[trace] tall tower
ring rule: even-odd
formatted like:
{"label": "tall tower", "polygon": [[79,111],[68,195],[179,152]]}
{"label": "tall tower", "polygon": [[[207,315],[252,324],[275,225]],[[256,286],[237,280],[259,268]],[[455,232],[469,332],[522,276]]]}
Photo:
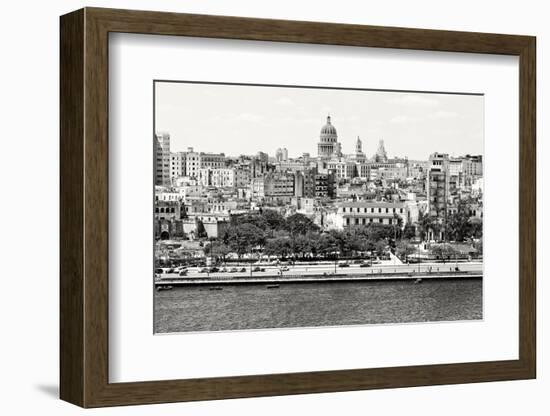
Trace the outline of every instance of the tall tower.
{"label": "tall tower", "polygon": [[362,154],[362,141],[361,141],[359,136],[357,136],[356,147],[356,154]]}
{"label": "tall tower", "polygon": [[384,141],[381,139],[379,142],[378,148],[375,155],[375,161],[378,162],[387,162],[388,158],[387,159],[387,154],[384,145]]}
{"label": "tall tower", "polygon": [[432,231],[431,238],[443,239],[445,233],[447,214],[447,208],[450,191],[449,157],[448,154],[436,153],[432,153],[429,158],[426,179],[426,187],[427,209],[428,215],[434,218],[439,223],[439,236],[434,236]]}
{"label": "tall tower", "polygon": [[328,115],[326,124],[322,128],[320,134],[320,140],[318,144],[318,156],[321,158],[331,158],[334,154],[340,150],[338,141],[337,140],[337,133],[336,129],[332,124],[330,115]]}

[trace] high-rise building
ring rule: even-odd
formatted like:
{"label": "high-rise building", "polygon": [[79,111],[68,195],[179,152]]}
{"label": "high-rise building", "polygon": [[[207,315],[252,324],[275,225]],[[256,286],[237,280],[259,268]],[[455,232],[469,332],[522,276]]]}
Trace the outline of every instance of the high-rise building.
{"label": "high-rise building", "polygon": [[428,165],[426,177],[427,213],[436,219],[440,225],[440,238],[444,234],[447,215],[447,205],[449,200],[450,194],[449,154],[434,153],[430,155]]}
{"label": "high-rise building", "polygon": [[199,171],[200,167],[200,152],[195,152],[193,148],[189,147],[185,153],[186,161],[185,160],[186,168],[186,172],[185,176],[188,176],[194,178],[198,178]]}
{"label": "high-rise building", "polygon": [[186,172],[185,176],[199,178],[199,169],[221,169],[225,167],[227,159],[223,153],[219,154],[211,153],[195,152],[193,148],[189,147],[186,152],[182,152],[185,154],[185,166]]}
{"label": "high-rise building", "polygon": [[288,161],[288,150],[287,148],[283,148],[282,151],[282,160],[284,161]]}
{"label": "high-rise building", "polygon": [[264,176],[264,186],[265,196],[274,198],[281,197],[293,197],[295,192],[294,189],[295,183],[295,179],[294,174],[278,173],[271,173]]}
{"label": "high-rise building", "polygon": [[483,163],[481,155],[467,155],[462,158],[463,164],[463,168],[464,180],[466,185],[472,185],[475,181],[483,176]]}
{"label": "high-rise building", "polygon": [[225,154],[223,153],[218,154],[214,153],[206,153],[200,152],[200,168],[203,169],[207,168],[214,169],[220,169],[225,168],[226,160]]}
{"label": "high-rise building", "polygon": [[276,162],[281,163],[279,162],[284,162],[288,161],[288,149],[286,148],[279,148],[276,150],[275,157]]}
{"label": "high-rise building", "polygon": [[154,135],[154,151],[155,173],[155,185],[170,186],[170,135],[167,133],[158,133]]}
{"label": "high-rise building", "polygon": [[186,176],[186,156],[185,152],[172,152],[170,156],[170,177],[173,184],[174,180],[180,177]]}

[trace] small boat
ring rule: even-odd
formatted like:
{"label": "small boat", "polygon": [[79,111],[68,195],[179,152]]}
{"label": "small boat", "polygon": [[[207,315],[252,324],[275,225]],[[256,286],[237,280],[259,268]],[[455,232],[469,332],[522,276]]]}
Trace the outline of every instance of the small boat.
{"label": "small boat", "polygon": [[278,284],[269,284],[271,285],[266,285],[266,288],[269,289],[279,288],[281,286]]}
{"label": "small boat", "polygon": [[418,284],[422,283],[422,279],[421,278],[417,278],[414,283],[417,284]]}
{"label": "small boat", "polygon": [[224,289],[220,286],[212,286],[214,287],[209,287],[209,290],[222,290]]}
{"label": "small boat", "polygon": [[156,291],[160,291],[169,290],[173,289],[173,286],[171,285],[158,285],[156,289],[158,290]]}

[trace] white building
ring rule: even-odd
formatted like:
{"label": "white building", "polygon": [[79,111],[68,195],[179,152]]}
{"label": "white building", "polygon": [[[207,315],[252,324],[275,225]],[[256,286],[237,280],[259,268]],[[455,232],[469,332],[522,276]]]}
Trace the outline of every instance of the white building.
{"label": "white building", "polygon": [[175,183],[178,178],[186,176],[186,152],[173,152],[170,156],[170,173],[171,183]]}

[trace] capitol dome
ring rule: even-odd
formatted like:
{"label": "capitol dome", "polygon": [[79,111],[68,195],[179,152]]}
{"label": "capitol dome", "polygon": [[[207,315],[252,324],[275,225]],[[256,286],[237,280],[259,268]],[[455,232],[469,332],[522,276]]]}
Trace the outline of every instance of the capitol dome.
{"label": "capitol dome", "polygon": [[318,156],[322,158],[330,158],[334,156],[341,156],[341,149],[340,145],[337,140],[337,133],[336,129],[332,124],[330,115],[328,115],[326,124],[321,128],[320,139],[318,146]]}
{"label": "capitol dome", "polygon": [[322,128],[320,133],[321,139],[327,138],[334,139],[333,141],[336,141],[337,136],[337,132],[335,127],[331,124],[331,117],[327,115],[327,122]]}

